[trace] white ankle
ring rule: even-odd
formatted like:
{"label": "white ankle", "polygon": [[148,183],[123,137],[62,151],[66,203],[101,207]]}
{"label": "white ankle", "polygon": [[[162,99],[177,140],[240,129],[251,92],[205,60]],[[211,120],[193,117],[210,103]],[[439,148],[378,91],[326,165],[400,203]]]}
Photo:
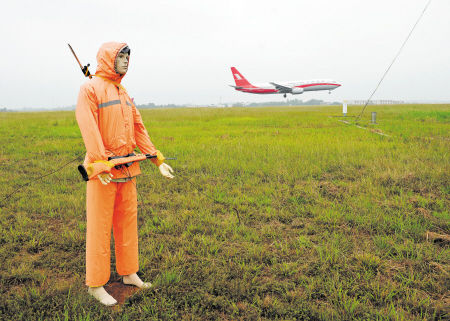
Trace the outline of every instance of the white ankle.
{"label": "white ankle", "polygon": [[117,302],[112,296],[107,293],[103,286],[99,287],[89,287],[88,292],[91,295],[95,298],[101,303],[107,306],[111,306],[116,304]]}

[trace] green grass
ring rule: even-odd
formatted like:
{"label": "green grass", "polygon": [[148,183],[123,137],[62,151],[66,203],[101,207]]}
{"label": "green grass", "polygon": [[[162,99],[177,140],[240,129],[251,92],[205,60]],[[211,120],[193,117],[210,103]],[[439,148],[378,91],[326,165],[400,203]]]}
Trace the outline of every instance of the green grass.
{"label": "green grass", "polygon": [[[139,207],[140,276],[155,284],[156,291],[138,292],[120,309],[103,308],[87,295],[84,283],[85,237],[85,186],[76,170],[77,160],[55,174],[33,183],[7,199],[2,199],[21,185],[64,164],[84,152],[84,148],[73,112],[29,113],[0,113],[0,184],[0,319],[11,320],[180,320],[270,320],[443,320],[449,317],[449,243],[426,240],[426,232],[450,235],[450,119],[450,105],[404,105],[400,106],[370,106],[360,122],[368,131],[338,122],[340,107],[300,107],[142,110],[142,115],[153,142],[167,156],[176,156],[179,160],[170,162],[177,174],[174,180],[166,181],[150,162],[142,165],[144,174],[138,179]],[[370,111],[378,111],[377,125],[370,124]],[[361,107],[349,107],[349,115],[357,115]],[[376,135],[376,131],[384,132],[391,137]],[[112,271],[111,280],[119,276]]]}

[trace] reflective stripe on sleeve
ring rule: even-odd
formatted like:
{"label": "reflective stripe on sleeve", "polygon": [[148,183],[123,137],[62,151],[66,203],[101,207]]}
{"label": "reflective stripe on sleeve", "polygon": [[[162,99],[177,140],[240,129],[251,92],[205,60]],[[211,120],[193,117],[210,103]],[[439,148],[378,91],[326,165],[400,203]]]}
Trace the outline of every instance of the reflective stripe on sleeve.
{"label": "reflective stripe on sleeve", "polygon": [[98,108],[108,107],[109,106],[119,104],[121,103],[120,100],[114,100],[104,103],[98,105]]}

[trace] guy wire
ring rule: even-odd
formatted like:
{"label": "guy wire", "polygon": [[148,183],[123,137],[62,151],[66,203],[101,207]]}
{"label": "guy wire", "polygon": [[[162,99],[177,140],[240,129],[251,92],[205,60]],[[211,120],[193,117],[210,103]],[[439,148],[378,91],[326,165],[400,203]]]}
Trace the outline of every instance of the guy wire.
{"label": "guy wire", "polygon": [[178,175],[189,183],[199,192],[214,202],[230,209],[231,208],[236,213],[238,220],[238,225],[242,224],[241,223],[241,221],[239,213],[237,209],[233,206],[229,204],[218,200],[213,197],[209,196],[207,193],[202,191],[200,186],[193,182],[187,177],[183,175],[179,175],[179,173],[176,175]]}
{"label": "guy wire", "polygon": [[125,168],[127,172],[125,172],[123,166],[121,168],[122,173],[124,173],[130,180],[134,185],[137,192],[139,196],[141,204],[145,211],[148,212],[148,209],[144,202],[143,196],[142,195],[140,191],[137,187],[137,185],[135,181],[134,182],[135,177],[132,177],[130,173],[128,168]]}
{"label": "guy wire", "polygon": [[[192,182],[189,178],[183,175],[179,175],[179,173],[176,174],[188,182],[199,192],[214,202],[228,208],[230,208],[236,213],[238,220],[238,225],[242,224],[241,223],[239,212],[235,207],[229,204],[220,201],[210,196],[201,190],[201,186],[200,188],[196,183]],[[137,185],[130,173],[128,168],[125,167],[125,170],[122,166],[121,169],[122,173],[126,175],[128,179],[129,178],[130,178],[136,189],[140,199],[141,204],[145,211],[148,212],[148,209],[144,202],[144,199],[141,193],[137,187]],[[110,150],[106,150],[110,152],[115,156],[118,156],[112,151]],[[141,176],[146,176],[145,174],[141,174]],[[72,162],[76,160],[71,161]]]}
{"label": "guy wire", "polygon": [[6,201],[23,188],[28,186],[33,183],[46,177],[54,174],[58,172],[64,168],[68,165],[80,159],[81,155],[85,153],[86,152],[82,152],[77,154],[76,158],[73,159],[69,161],[55,170],[46,174],[40,176],[32,179],[28,182],[18,187],[12,192],[8,194],[3,198],[1,203],[0,204],[0,208],[4,207],[7,203],[3,204],[4,201]]}
{"label": "guy wire", "polygon": [[[242,224],[241,223],[241,219],[239,213],[239,211],[233,206],[227,203],[217,200],[213,197],[209,196],[207,193],[202,191],[200,186],[193,182],[187,177],[183,175],[182,174],[181,176],[179,172],[175,174],[189,183],[199,192],[214,202],[230,209],[230,208],[235,212],[238,219],[238,225]],[[135,186],[141,200],[141,203],[144,208],[145,211],[149,211],[148,210],[143,200],[143,198],[140,192],[137,188],[136,183],[132,180],[131,180]],[[131,178],[128,168],[125,169],[129,172],[128,173],[127,178]],[[147,176],[144,174],[140,175],[143,176]],[[122,168],[122,172],[126,174],[123,170]]]}
{"label": "guy wire", "polygon": [[406,38],[398,52],[385,72],[382,77],[375,89],[367,100],[360,114],[356,117],[355,121],[356,123],[360,119],[364,112],[371,99],[377,90],[392,66],[402,51],[406,43],[409,39],[412,33],[423,16],[428,7],[432,0],[429,0],[413,27]]}

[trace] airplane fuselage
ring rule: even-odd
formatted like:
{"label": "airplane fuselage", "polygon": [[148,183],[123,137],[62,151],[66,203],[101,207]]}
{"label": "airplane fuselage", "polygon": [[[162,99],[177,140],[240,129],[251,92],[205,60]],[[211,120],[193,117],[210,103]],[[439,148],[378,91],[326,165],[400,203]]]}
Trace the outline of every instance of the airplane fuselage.
{"label": "airplane fuselage", "polygon": [[330,92],[342,85],[333,80],[327,79],[283,82],[274,82],[252,85],[235,67],[231,67],[232,74],[235,80],[236,86],[230,85],[236,90],[241,92],[257,94],[284,94],[285,98],[287,94],[296,95],[311,91],[319,91],[326,90]]}
{"label": "airplane fuselage", "polygon": [[[327,91],[333,90],[341,86],[336,81],[330,80],[312,80],[310,81],[305,81],[283,82],[277,82],[277,84],[288,87],[293,88],[292,92],[288,92],[291,94],[301,94],[304,92],[312,91],[329,90]],[[286,93],[281,90],[279,90],[273,85],[269,83],[264,83],[260,84],[256,84],[251,87],[243,87],[235,86],[235,89],[242,92],[258,94],[281,94]],[[297,90],[294,88],[298,88]]]}

